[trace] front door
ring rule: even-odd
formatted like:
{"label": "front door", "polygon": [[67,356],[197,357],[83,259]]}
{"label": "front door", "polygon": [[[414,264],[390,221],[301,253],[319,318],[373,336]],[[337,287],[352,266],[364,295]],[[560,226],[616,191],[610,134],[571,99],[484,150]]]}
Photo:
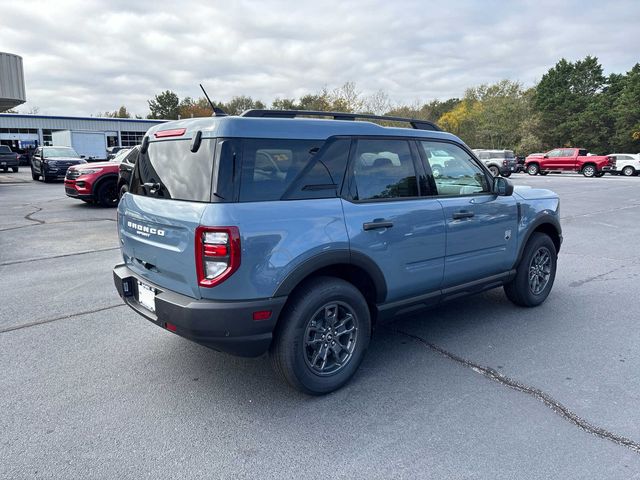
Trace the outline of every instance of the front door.
{"label": "front door", "polygon": [[445,224],[441,205],[435,197],[426,198],[428,187],[422,166],[410,141],[402,139],[356,139],[352,148],[348,174],[343,194],[344,216],[353,255],[364,255],[374,261],[382,271],[387,285],[387,302],[405,299],[439,290],[443,278],[445,245]]}
{"label": "front door", "polygon": [[432,177],[437,191],[437,197],[442,206],[446,225],[446,249],[444,269],[443,289],[463,284],[509,271],[515,262],[517,251],[517,207],[514,197],[498,196],[492,192],[492,179],[464,149],[454,144],[435,141],[421,141],[419,144],[424,153],[424,158],[430,168],[430,151],[434,149],[446,149],[453,159],[447,162],[438,177]]}

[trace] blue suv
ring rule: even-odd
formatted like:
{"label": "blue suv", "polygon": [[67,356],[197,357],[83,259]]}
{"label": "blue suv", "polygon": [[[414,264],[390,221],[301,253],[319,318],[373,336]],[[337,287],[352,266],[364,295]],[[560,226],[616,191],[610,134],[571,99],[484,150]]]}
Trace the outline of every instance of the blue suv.
{"label": "blue suv", "polygon": [[[343,386],[360,367],[375,324],[465,295],[503,286],[507,297],[518,306],[533,307],[545,301],[554,283],[558,253],[562,241],[558,196],[549,190],[512,186],[507,179],[493,176],[460,139],[423,120],[328,112],[251,110],[240,116],[218,116],[165,123],[151,128],[144,138],[127,193],[118,205],[118,230],[123,260],[112,272],[118,293],[133,310],[162,328],[216,350],[243,356],[258,356],[268,352],[275,369],[290,385],[309,394],[324,394]],[[440,173],[432,175],[436,163]]]}

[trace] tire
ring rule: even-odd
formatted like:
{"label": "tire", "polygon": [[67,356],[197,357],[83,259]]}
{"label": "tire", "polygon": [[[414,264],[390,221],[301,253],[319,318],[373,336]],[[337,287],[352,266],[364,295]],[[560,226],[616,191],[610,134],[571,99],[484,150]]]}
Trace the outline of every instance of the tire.
{"label": "tire", "polygon": [[33,180],[36,181],[39,179],[39,175],[36,174],[33,170],[32,168],[31,171],[31,175]]}
{"label": "tire", "polygon": [[[517,305],[525,307],[534,307],[543,303],[548,296],[553,286],[556,274],[557,260],[557,253],[555,245],[550,237],[544,233],[534,232],[527,242],[521,259],[516,269],[516,276],[512,281],[504,285],[504,291],[509,300]],[[546,253],[549,263],[544,263]],[[530,280],[530,274],[536,277]],[[536,267],[535,274],[531,269]]]}
{"label": "tire", "polygon": [[3,167],[3,169],[2,169],[4,173],[7,173],[9,169],[8,167]]}
{"label": "tire", "polygon": [[116,182],[113,180],[107,180],[100,184],[97,191],[96,195],[96,199],[98,204],[103,207],[113,207],[117,206],[119,200]]}
{"label": "tire", "polygon": [[498,177],[500,174],[499,168],[493,165],[492,165],[488,167],[491,173],[494,177]]}
{"label": "tire", "polygon": [[591,164],[588,164],[583,167],[582,172],[583,175],[588,178],[591,178],[595,176],[597,172],[595,165]]}
{"label": "tire", "polygon": [[509,178],[511,176],[512,172],[509,171],[509,172],[502,173],[501,175],[505,178]]}
{"label": "tire", "polygon": [[18,173],[19,170],[18,167],[12,167],[13,174],[14,173]]}
{"label": "tire", "polygon": [[51,179],[47,177],[44,173],[43,171],[41,174],[42,181],[45,183],[49,183],[51,180]]}
{"label": "tire", "polygon": [[540,171],[539,166],[537,163],[530,163],[526,168],[527,173],[530,175],[537,175],[539,172]]}
{"label": "tire", "polygon": [[123,184],[120,188],[118,194],[119,201],[123,196],[125,196],[123,195],[129,191],[128,185],[127,184]]}
{"label": "tire", "polygon": [[636,173],[634,167],[630,166],[626,166],[622,169],[621,174],[624,176],[634,176]]}
{"label": "tire", "polygon": [[[370,340],[371,332],[371,321],[369,308],[363,296],[355,286],[339,278],[327,277],[317,277],[301,285],[291,297],[280,318],[269,353],[273,369],[291,386],[306,394],[315,395],[327,394],[338,389],[348,382],[358,368],[364,356]],[[337,329],[334,325],[343,323]],[[340,345],[338,351],[334,345]]]}

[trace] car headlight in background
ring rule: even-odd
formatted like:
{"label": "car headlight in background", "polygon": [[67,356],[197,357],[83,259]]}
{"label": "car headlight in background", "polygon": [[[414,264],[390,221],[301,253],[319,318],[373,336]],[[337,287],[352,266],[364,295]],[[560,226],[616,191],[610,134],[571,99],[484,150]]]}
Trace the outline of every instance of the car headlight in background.
{"label": "car headlight in background", "polygon": [[94,174],[99,172],[103,170],[100,168],[93,168],[91,169],[84,169],[78,170],[78,173],[81,175],[85,175]]}

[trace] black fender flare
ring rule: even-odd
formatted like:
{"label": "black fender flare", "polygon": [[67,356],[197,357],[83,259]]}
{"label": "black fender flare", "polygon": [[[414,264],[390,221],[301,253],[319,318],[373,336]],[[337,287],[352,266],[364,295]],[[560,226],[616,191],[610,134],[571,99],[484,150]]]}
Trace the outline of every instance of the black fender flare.
{"label": "black fender flare", "polygon": [[118,181],[118,175],[113,173],[109,173],[109,174],[102,175],[93,185],[92,190],[92,195],[95,197],[97,194],[98,189],[106,182],[112,180],[114,180],[117,187]]}
{"label": "black fender flare", "polygon": [[320,269],[342,264],[348,264],[358,267],[366,272],[370,277],[376,289],[376,303],[382,303],[386,299],[387,291],[386,281],[383,273],[375,262],[375,261],[363,253],[350,251],[346,249],[328,251],[314,256],[301,263],[293,271],[288,274],[277,289],[273,296],[275,297],[288,295],[307,277]]}
{"label": "black fender flare", "polygon": [[[543,214],[538,217],[528,225],[527,229],[523,235],[523,240],[520,244],[514,268],[519,264],[524,253],[524,249],[534,231],[542,225],[548,225],[552,226],[558,235],[560,244],[562,243],[562,230],[559,219],[555,216],[548,214]],[[560,249],[558,245],[558,253]]]}

